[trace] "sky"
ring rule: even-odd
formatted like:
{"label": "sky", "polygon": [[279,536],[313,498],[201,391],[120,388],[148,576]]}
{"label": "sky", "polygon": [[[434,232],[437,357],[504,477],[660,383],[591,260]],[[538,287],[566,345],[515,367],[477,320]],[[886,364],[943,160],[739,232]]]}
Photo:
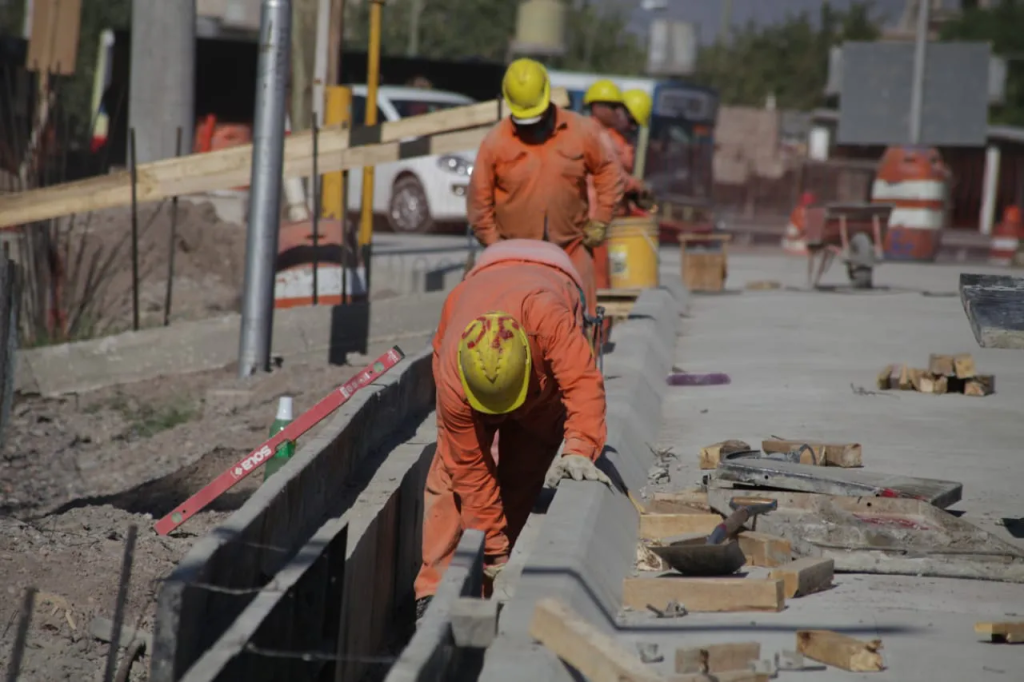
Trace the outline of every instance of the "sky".
{"label": "sky", "polygon": [[[723,2],[719,0],[664,0],[667,5],[665,10],[654,12],[646,11],[640,8],[641,0],[597,0],[598,4],[627,8],[632,7],[630,29],[646,34],[646,27],[654,16],[691,22],[699,25],[702,42],[712,42],[716,36],[720,25]],[[804,10],[815,18],[824,0],[733,0],[732,21],[733,25],[741,26],[752,20],[762,24],[774,23],[782,20],[789,14],[797,14]],[[895,22],[901,15],[905,4],[904,0],[875,0],[876,13],[889,18],[887,24]],[[831,0],[832,7],[841,8],[848,6],[852,0]],[[944,6],[957,6],[956,0],[944,0]]]}

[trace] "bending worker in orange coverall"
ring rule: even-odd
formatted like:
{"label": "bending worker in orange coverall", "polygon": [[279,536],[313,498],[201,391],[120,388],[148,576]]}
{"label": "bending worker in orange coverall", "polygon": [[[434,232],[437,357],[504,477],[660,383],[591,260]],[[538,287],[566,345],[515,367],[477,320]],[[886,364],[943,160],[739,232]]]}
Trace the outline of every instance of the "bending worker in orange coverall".
{"label": "bending worker in orange coverall", "polygon": [[[608,153],[618,161],[623,180],[624,197],[615,208],[615,217],[630,215],[629,203],[632,202],[645,209],[653,205],[653,198],[643,182],[632,176],[636,151],[623,134],[630,126],[631,111],[622,92],[611,80],[603,79],[593,83],[584,94],[584,105],[590,108],[590,117],[599,124],[600,138]],[[607,246],[603,244],[594,250],[594,261],[596,285],[598,289],[611,287]],[[591,218],[597,193],[594,179],[588,176],[588,194],[591,204]]]}
{"label": "bending worker in orange coverall", "polygon": [[[566,250],[582,280],[589,315],[595,315],[596,295],[591,250],[603,242],[615,208],[623,199],[623,178],[620,166],[600,141],[598,127],[587,117],[560,108],[550,102],[550,83],[546,69],[540,63],[527,59],[519,59],[510,64],[503,79],[502,93],[511,115],[491,130],[479,148],[470,180],[467,201],[468,221],[480,243],[486,247],[504,239],[522,238],[549,241]],[[588,210],[587,175],[593,176],[595,191]]]}
{"label": "bending worker in orange coverall", "polygon": [[[475,266],[447,298],[433,342],[433,371],[436,384],[437,449],[428,473],[424,495],[423,562],[415,583],[417,620],[423,616],[465,528],[485,531],[485,589],[489,594],[545,482],[555,486],[562,478],[611,482],[595,465],[606,441],[604,382],[583,329],[582,281],[563,249],[538,240],[507,240],[485,249]],[[500,456],[496,465],[490,454],[492,441],[498,436]],[[564,438],[563,454],[555,468],[550,466]]]}

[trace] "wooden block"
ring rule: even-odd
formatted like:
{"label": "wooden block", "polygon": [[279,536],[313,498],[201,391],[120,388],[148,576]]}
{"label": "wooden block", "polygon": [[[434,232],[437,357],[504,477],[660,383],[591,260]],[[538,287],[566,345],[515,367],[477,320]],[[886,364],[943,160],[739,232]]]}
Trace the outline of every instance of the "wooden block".
{"label": "wooden block", "polygon": [[553,598],[546,598],[537,602],[529,628],[530,635],[564,661],[575,668],[586,678],[592,682],[661,682],[662,678],[612,637],[605,634],[584,620],[563,602]]}
{"label": "wooden block", "polygon": [[650,506],[650,511],[660,513],[707,513],[711,511],[706,491],[696,490],[685,490],[671,493],[655,493]]}
{"label": "wooden block", "polygon": [[898,388],[901,390],[915,390],[920,376],[925,370],[911,368],[905,365],[901,368],[898,383]]}
{"label": "wooden block", "polygon": [[673,600],[684,605],[689,612],[781,611],[785,605],[784,584],[782,580],[742,578],[698,578],[663,577],[659,578],[627,578],[623,583],[623,604],[635,610],[644,610],[649,604],[659,608]]}
{"label": "wooden block", "polygon": [[750,663],[760,658],[761,645],[757,642],[719,644],[697,647],[681,647],[676,650],[675,667],[675,673],[714,673],[732,671],[743,671],[750,672]]}
{"label": "wooden block", "polygon": [[709,534],[722,522],[722,517],[717,514],[708,513],[681,514],[644,514],[640,516],[639,529],[639,534],[642,539],[649,539],[658,540],[674,536],[692,533]]}
{"label": "wooden block", "polygon": [[823,630],[799,630],[796,634],[798,652],[810,659],[852,672],[871,672],[884,670],[882,658],[878,651],[882,649],[881,639],[866,642],[831,631]]}
{"label": "wooden block", "polygon": [[763,567],[774,567],[789,564],[792,560],[792,552],[790,540],[762,533],[749,531],[742,531],[737,537],[740,548],[747,560],[747,565]]}
{"label": "wooden block", "polygon": [[811,448],[812,454],[805,463],[803,455],[800,463],[823,465],[846,468],[862,467],[862,446],[857,443],[826,443],[811,441],[770,439],[762,441],[762,450],[766,453],[785,453],[799,448],[803,445],[807,445]]}
{"label": "wooden block", "polygon": [[897,387],[896,384],[898,381],[898,374],[896,374],[896,379],[894,382],[894,373],[898,368],[894,365],[888,365],[878,374],[877,381],[877,388],[880,390],[889,390]]}
{"label": "wooden block", "polygon": [[995,377],[992,375],[976,375],[974,378],[966,380],[963,393],[968,396],[981,397],[992,394],[995,390],[994,385]]}
{"label": "wooden block", "polygon": [[934,394],[935,380],[932,375],[926,373],[919,375],[918,380],[915,387],[918,392],[929,394]]}
{"label": "wooden block", "polygon": [[974,378],[976,375],[976,368],[972,355],[967,353],[955,355],[953,359],[954,369],[954,373],[957,378],[964,379]]}
{"label": "wooden block", "polygon": [[743,671],[730,671],[713,674],[697,673],[671,675],[667,677],[661,678],[666,682],[768,682],[773,678],[769,675],[764,673],[758,673],[751,670]]}
{"label": "wooden block", "polygon": [[948,391],[949,385],[948,387],[949,380],[947,376],[940,376],[934,380],[934,384],[932,393],[937,395],[946,394]]}
{"label": "wooden block", "polygon": [[979,634],[988,635],[992,642],[1001,643],[1024,643],[1024,621],[1018,621],[1014,622],[979,622],[975,624],[975,632]]}
{"label": "wooden block", "polygon": [[954,359],[952,355],[932,354],[929,357],[929,366],[928,370],[931,374],[941,376],[955,376],[954,363]]}
{"label": "wooden block", "polygon": [[712,469],[717,468],[722,456],[735,452],[751,449],[750,445],[742,441],[736,440],[727,440],[707,446],[701,449],[700,454],[700,469]]}
{"label": "wooden block", "polygon": [[827,589],[832,585],[834,573],[834,558],[806,557],[772,569],[770,578],[783,580],[785,585],[785,595],[787,599],[807,595]]}

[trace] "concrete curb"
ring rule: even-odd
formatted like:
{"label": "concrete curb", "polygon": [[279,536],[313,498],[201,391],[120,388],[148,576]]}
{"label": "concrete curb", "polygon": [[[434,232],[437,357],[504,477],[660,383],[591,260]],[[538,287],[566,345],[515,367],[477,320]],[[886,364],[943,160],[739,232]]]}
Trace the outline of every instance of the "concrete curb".
{"label": "concrete curb", "polygon": [[[117,385],[149,380],[163,376],[221,369],[237,361],[241,315],[233,314],[217,318],[125,333],[92,340],[18,351],[15,375],[15,391],[25,393],[37,393],[47,396],[84,392]],[[421,335],[432,330],[447,294],[442,292],[381,300],[367,304],[294,308],[276,311],[272,354],[287,360],[320,357],[334,364],[342,364],[347,353],[364,352],[367,340],[394,338],[403,335]],[[409,325],[419,311],[431,310],[431,322],[422,329],[410,330]]]}
{"label": "concrete curb", "polygon": [[[611,633],[621,602],[622,580],[634,569],[637,515],[624,492],[589,483],[563,482],[558,488],[511,599],[502,611],[498,637],[487,652],[480,679],[533,682],[574,679],[559,659],[529,638],[528,627],[537,600],[557,595],[582,616]],[[646,484],[648,466],[654,461],[650,447],[660,424],[665,378],[671,366],[683,290],[673,287],[645,292],[639,298],[627,322],[616,327],[613,336],[615,350],[604,360],[608,400],[608,470],[634,492]]]}
{"label": "concrete curb", "polygon": [[426,347],[344,405],[320,436],[303,445],[294,458],[245,502],[224,524],[197,542],[161,587],[156,613],[151,678],[154,682],[173,682],[219,639],[276,573],[286,566],[343,500],[339,498],[358,467],[375,453],[391,449],[411,436],[433,409],[435,393],[431,363],[432,349]]}

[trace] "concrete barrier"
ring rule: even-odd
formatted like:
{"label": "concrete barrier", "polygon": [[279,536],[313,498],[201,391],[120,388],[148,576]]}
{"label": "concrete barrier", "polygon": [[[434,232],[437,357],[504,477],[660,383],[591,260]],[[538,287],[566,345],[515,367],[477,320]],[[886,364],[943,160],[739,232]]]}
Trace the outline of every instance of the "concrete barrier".
{"label": "concrete barrier", "polygon": [[[49,396],[89,391],[116,385],[148,380],[162,376],[220,369],[237,361],[241,315],[233,314],[216,318],[130,332],[91,340],[21,351],[17,355],[15,391]],[[338,364],[344,362],[346,353],[365,352],[367,340],[429,334],[435,325],[447,293],[440,291],[435,293],[389,299],[365,304],[307,307],[282,310],[275,313],[272,355],[288,360],[321,359]]]}
{"label": "concrete barrier", "polygon": [[[230,629],[238,635],[229,645],[246,647],[243,635],[264,632],[273,644],[288,643],[298,629],[289,630],[297,619],[341,623],[327,630],[356,639],[345,646],[359,650],[361,632],[382,633],[390,621],[390,604],[370,602],[357,612],[360,626],[346,631],[338,613],[337,584],[311,577],[310,571],[322,577],[344,565],[346,590],[373,596],[382,591],[367,587],[387,572],[392,594],[402,585],[411,585],[416,566],[409,563],[408,554],[418,554],[418,501],[423,484],[421,474],[388,475],[393,489],[375,489],[383,502],[378,514],[361,508],[358,522],[368,525],[354,535],[350,521],[331,525],[331,518],[345,518],[346,505],[353,505],[352,488],[362,466],[414,436],[423,423],[435,403],[430,350],[428,346],[344,405],[320,436],[303,445],[294,458],[256,492],[224,524],[198,542],[161,587],[156,615],[151,675],[152,682],[172,682],[180,679],[204,654],[224,645]],[[272,594],[297,588],[321,603],[320,607],[298,606],[302,599],[289,599],[284,607],[291,616],[282,616]],[[395,460],[425,476],[425,465],[408,463],[424,461],[426,443],[413,441],[409,447],[420,447],[415,457]],[[407,554],[402,570],[391,571],[397,551]],[[259,630],[271,612],[277,615],[269,620],[282,623],[278,629]],[[391,537],[387,543],[377,543],[377,531]],[[327,609],[320,616],[310,615],[310,608]],[[367,634],[365,649],[376,645]],[[393,488],[407,491],[395,497]],[[238,620],[249,609],[249,619]],[[337,539],[345,530],[349,538]],[[407,534],[399,541],[396,533]]]}
{"label": "concrete barrier", "polygon": [[[537,600],[557,595],[583,617],[611,633],[621,602],[622,580],[633,570],[638,515],[623,492],[594,484],[565,481],[560,484],[542,524],[513,595],[501,614],[498,637],[487,651],[480,679],[531,682],[575,679],[558,658],[529,638],[528,627]],[[605,467],[611,477],[635,492],[645,485],[648,467],[654,462],[650,447],[658,433],[666,375],[671,367],[679,316],[683,301],[665,289],[643,292],[626,323],[617,325],[613,335],[615,351],[604,359],[608,400],[608,440]]]}

